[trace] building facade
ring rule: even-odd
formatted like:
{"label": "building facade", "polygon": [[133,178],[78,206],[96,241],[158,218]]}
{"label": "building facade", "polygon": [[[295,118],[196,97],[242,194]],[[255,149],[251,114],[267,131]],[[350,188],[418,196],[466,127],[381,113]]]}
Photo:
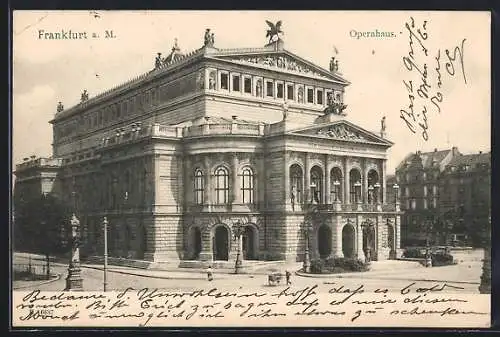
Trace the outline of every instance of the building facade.
{"label": "building facade", "polygon": [[[478,154],[464,155],[459,152],[458,148],[454,147],[447,150],[424,152],[418,151],[407,156],[396,168],[396,181],[400,188],[401,209],[405,212],[402,218],[402,245],[418,245],[429,243],[448,244],[458,235],[464,242],[471,243],[467,238],[474,236],[475,228],[480,228],[473,224],[487,221],[489,208],[490,179],[488,171],[491,167],[489,163],[489,154]],[[472,220],[478,218],[483,220]]]}
{"label": "building facade", "polygon": [[[239,244],[245,260],[269,259],[301,260],[308,237],[313,257],[343,256],[363,258],[368,248],[373,259],[383,260],[398,256],[400,247],[400,214],[398,201],[386,199],[386,170],[387,150],[393,144],[381,135],[368,131],[350,122],[345,114],[344,91],[349,82],[338,72],[338,63],[333,62],[327,70],[287,51],[281,37],[261,48],[218,49],[209,35],[201,49],[183,55],[176,42],[167,58],[157,55],[154,70],[90,99],[85,90],[78,105],[65,110],[60,102],[53,120],[53,160],[58,162],[55,193],[63,200],[72,200],[75,212],[81,222],[85,255],[103,255],[102,219],[106,216],[109,222],[109,255],[162,263],[181,260],[220,261],[234,260]],[[16,169],[16,187],[22,192],[23,177],[36,168],[39,175],[45,172],[43,160],[20,163]],[[240,241],[235,234],[237,226],[244,229]]]}

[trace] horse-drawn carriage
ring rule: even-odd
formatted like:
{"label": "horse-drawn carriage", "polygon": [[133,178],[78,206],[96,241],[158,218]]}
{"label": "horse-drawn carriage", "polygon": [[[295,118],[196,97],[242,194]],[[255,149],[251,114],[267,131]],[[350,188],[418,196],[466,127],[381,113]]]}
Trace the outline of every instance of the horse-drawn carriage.
{"label": "horse-drawn carriage", "polygon": [[273,272],[268,275],[268,281],[270,286],[279,285],[281,280],[283,276],[282,274],[277,272]]}

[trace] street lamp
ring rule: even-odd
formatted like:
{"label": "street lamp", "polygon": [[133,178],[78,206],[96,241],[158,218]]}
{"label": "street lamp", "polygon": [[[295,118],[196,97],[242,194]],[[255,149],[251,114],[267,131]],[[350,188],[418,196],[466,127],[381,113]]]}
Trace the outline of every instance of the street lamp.
{"label": "street lamp", "polygon": [[242,237],[244,231],[244,227],[240,220],[239,220],[233,224],[233,227],[234,237],[237,242],[237,255],[235,265],[235,274],[239,274],[242,268],[241,249],[241,235]]}
{"label": "street lamp", "polygon": [[306,221],[302,222],[301,232],[305,239],[305,248],[303,264],[303,271],[307,273],[309,273],[311,264],[309,250],[309,238],[312,231],[312,225],[310,221],[306,220]]}
{"label": "street lamp", "polygon": [[107,217],[104,217],[103,221],[104,241],[104,266],[103,273],[104,271],[103,284],[103,291],[106,292],[107,290],[107,277],[108,257],[107,237],[107,233],[108,223]]}
{"label": "street lamp", "polygon": [[338,180],[336,180],[333,182],[334,188],[334,192],[335,198],[334,196],[334,201],[337,202],[339,201],[339,196],[338,198],[339,193],[340,183]]}
{"label": "street lamp", "polygon": [[80,259],[79,255],[80,237],[80,223],[74,212],[70,221],[71,229],[71,257],[68,270],[68,275],[66,279],[66,286],[65,291],[83,290],[83,280],[80,273]]}

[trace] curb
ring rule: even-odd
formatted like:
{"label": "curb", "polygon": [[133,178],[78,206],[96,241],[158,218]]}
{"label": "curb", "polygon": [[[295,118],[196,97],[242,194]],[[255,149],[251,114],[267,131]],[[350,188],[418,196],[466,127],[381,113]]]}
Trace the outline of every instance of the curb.
{"label": "curb", "polygon": [[61,274],[56,274],[54,278],[40,283],[38,283],[35,285],[28,285],[16,287],[13,287],[12,290],[16,290],[28,288],[32,288],[55,282],[61,279]]}
{"label": "curb", "polygon": [[[459,284],[464,284],[479,285],[481,282],[461,281],[438,280],[432,279],[414,279],[398,278],[386,277],[380,278],[375,275],[371,277],[365,277],[368,279],[392,280],[408,281],[421,282],[445,282]],[[319,278],[355,278],[350,276],[355,276],[356,274],[349,273],[341,274],[308,274],[301,272],[296,272],[295,274],[300,277]],[[359,274],[362,276],[367,276],[367,273],[360,272]]]}

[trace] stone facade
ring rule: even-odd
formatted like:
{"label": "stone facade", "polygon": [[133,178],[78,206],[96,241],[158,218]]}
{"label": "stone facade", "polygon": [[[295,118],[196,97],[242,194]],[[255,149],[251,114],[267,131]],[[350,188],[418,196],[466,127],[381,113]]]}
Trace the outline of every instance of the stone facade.
{"label": "stone facade", "polygon": [[[311,226],[311,253],[313,257],[343,256],[363,258],[366,248],[370,247],[372,258],[380,260],[392,258],[398,254],[401,234],[399,205],[392,200],[386,200],[386,154],[391,142],[348,121],[345,114],[324,113],[328,107],[331,111],[329,97],[335,97],[336,102],[343,102],[344,87],[350,84],[335,71],[328,71],[285,50],[282,40],[279,45],[229,51],[206,46],[185,56],[176,48],[176,57],[166,63],[157,62],[154,70],[67,110],[59,110],[52,122],[54,131],[53,155],[59,162],[56,179],[62,188],[52,191],[63,200],[75,199],[75,211],[83,226],[85,255],[102,255],[102,220],[105,215],[109,222],[109,255],[159,262],[186,260],[234,260],[240,244],[246,260],[276,259],[301,260],[305,249],[304,225]],[[26,171],[21,163],[15,171],[21,188]],[[244,230],[241,241],[234,235],[236,224],[243,224]],[[310,204],[317,206],[314,217],[308,221]],[[35,165],[39,172],[47,171],[43,166]]]}

